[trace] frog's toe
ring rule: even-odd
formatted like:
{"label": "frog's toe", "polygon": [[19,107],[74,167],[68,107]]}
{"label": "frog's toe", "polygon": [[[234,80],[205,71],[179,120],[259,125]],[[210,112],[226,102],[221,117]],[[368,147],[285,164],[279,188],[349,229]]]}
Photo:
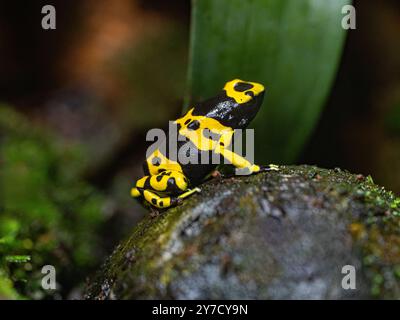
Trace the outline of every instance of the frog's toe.
{"label": "frog's toe", "polygon": [[270,165],[263,166],[262,165],[260,170],[261,172],[270,171],[279,171],[280,169],[278,165],[272,164],[268,164]]}

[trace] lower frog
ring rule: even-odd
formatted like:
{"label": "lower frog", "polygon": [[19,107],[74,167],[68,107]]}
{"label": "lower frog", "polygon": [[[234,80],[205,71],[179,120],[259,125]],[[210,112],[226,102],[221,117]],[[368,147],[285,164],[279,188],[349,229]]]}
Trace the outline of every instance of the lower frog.
{"label": "lower frog", "polygon": [[[252,163],[240,155],[230,150],[235,129],[245,129],[257,114],[263,101],[265,90],[262,84],[235,79],[226,83],[222,91],[214,97],[194,105],[184,116],[174,121],[177,128],[177,153],[157,148],[147,157],[143,165],[145,176],[138,180],[131,190],[131,196],[142,200],[146,203],[157,208],[167,208],[177,204],[187,197],[201,190],[197,187],[214,171],[218,164],[213,161],[203,161],[214,157],[219,157],[227,161],[237,168],[250,174],[266,170],[277,170],[278,166],[272,165],[261,167]],[[180,152],[187,154],[190,158],[202,161],[181,161]]]}

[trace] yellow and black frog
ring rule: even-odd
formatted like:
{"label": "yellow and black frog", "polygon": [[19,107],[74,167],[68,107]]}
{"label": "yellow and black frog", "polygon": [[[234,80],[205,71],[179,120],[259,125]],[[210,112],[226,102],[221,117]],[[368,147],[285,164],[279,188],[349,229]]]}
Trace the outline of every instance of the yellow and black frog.
{"label": "yellow and black frog", "polygon": [[[251,163],[246,159],[230,150],[233,136],[235,129],[245,129],[256,115],[262,104],[265,90],[262,84],[235,79],[226,83],[222,91],[217,95],[192,107],[184,116],[174,121],[177,127],[176,152],[171,152],[170,148],[157,148],[148,156],[144,164],[145,176],[138,180],[131,190],[132,197],[138,198],[151,205],[158,208],[166,208],[177,204],[183,199],[200,190],[197,186],[203,182],[217,166],[216,162],[211,160],[219,157],[226,160],[238,169],[246,170],[248,174],[260,172],[262,170],[276,170],[277,166],[272,165],[261,168],[260,166]],[[167,141],[171,140],[167,137]]]}

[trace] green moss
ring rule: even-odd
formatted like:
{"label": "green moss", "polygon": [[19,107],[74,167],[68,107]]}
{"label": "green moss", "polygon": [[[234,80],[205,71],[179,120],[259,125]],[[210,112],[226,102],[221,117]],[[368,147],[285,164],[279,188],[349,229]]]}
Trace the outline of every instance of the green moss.
{"label": "green moss", "polygon": [[13,292],[18,292],[18,297],[38,298],[46,296],[50,292],[45,292],[40,288],[41,267],[47,263],[56,266],[58,282],[67,281],[72,285],[79,281],[80,273],[95,265],[97,248],[96,231],[102,219],[103,197],[78,176],[79,158],[73,156],[74,150],[61,150],[50,133],[29,125],[24,118],[4,106],[0,106],[0,164],[0,186],[1,190],[0,207],[0,269],[3,279],[0,285],[0,292],[6,297],[12,298],[16,296]]}
{"label": "green moss", "polygon": [[359,183],[358,187],[354,194],[357,199],[365,204],[365,211],[358,223],[362,225],[364,229],[363,236],[356,237],[362,250],[364,265],[367,266],[366,272],[372,283],[371,292],[372,296],[389,297],[393,297],[399,292],[400,286],[398,279],[396,280],[397,267],[400,263],[400,233],[399,228],[400,224],[398,211],[399,199],[391,192],[386,191],[384,188],[374,184],[372,179],[367,179]]}

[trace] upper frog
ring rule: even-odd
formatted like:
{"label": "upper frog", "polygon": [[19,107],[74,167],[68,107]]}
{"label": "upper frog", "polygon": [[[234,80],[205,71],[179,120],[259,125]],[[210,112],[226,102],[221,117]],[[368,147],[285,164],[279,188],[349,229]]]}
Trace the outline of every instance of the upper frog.
{"label": "upper frog", "polygon": [[[197,186],[218,166],[209,159],[213,156],[222,157],[237,168],[247,170],[248,174],[260,171],[260,166],[251,163],[240,155],[229,149],[235,129],[245,129],[256,115],[262,104],[265,90],[263,85],[255,82],[250,82],[236,79],[226,83],[222,91],[215,96],[204,101],[196,104],[182,117],[174,121],[177,126],[177,152],[170,152],[169,147],[165,150],[157,149],[148,156],[144,164],[145,177],[139,179],[131,192],[131,196],[141,198],[154,206],[161,208],[176,204],[180,200],[199,190]],[[185,155],[185,159],[195,159],[196,161],[183,162],[181,155]],[[166,141],[170,141],[168,136]]]}

